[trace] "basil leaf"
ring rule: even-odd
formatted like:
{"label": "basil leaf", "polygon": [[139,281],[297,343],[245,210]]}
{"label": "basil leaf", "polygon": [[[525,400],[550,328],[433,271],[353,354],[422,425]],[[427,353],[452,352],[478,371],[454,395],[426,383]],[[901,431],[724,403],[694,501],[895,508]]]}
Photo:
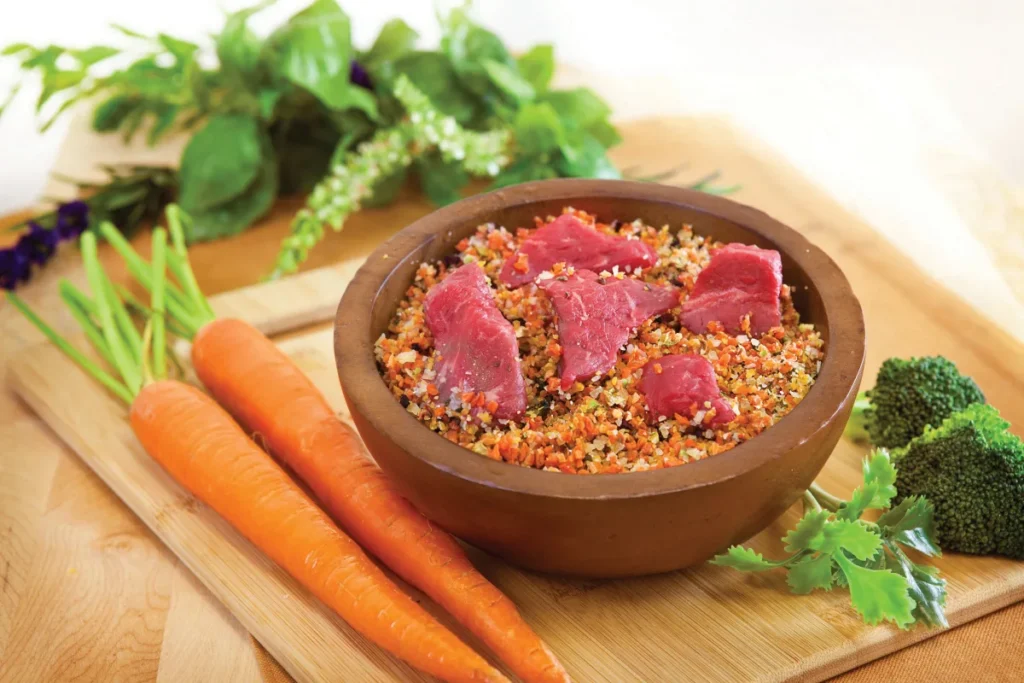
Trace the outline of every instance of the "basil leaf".
{"label": "basil leaf", "polygon": [[492,189],[496,189],[530,181],[551,179],[558,176],[549,163],[535,158],[523,157],[514,162],[501,171],[492,184]]}
{"label": "basil leaf", "polygon": [[216,51],[223,71],[229,75],[248,80],[254,79],[259,67],[262,41],[248,26],[248,21],[251,16],[269,6],[272,2],[263,2],[258,5],[240,10],[229,14],[221,31],[216,37]]}
{"label": "basil leaf", "polygon": [[516,117],[514,127],[514,133],[516,144],[522,154],[530,156],[548,153],[556,150],[566,142],[565,132],[560,119],[550,104],[527,104],[519,112]]}
{"label": "basil leaf", "polygon": [[483,67],[491,81],[506,95],[515,103],[522,104],[533,100],[536,94],[532,85],[527,81],[512,67],[489,59],[483,61]]}
{"label": "basil leaf", "polygon": [[332,153],[330,168],[346,161],[345,155],[352,147],[368,138],[375,130],[375,126],[364,113],[353,110],[349,110],[342,112],[331,112],[330,117],[336,130],[341,131],[341,135]]}
{"label": "basil leaf", "polygon": [[88,67],[107,59],[120,53],[119,49],[105,46],[92,46],[92,47],[81,49],[74,49],[68,51],[79,63],[83,68]]}
{"label": "basil leaf", "polygon": [[180,203],[185,212],[195,214],[226,202],[240,195],[253,183],[260,171],[263,158],[263,134],[256,119],[243,115],[219,115],[211,118],[206,126],[194,135],[183,152],[179,171],[180,189]]}
{"label": "basil leaf", "polygon": [[282,97],[286,94],[284,89],[276,87],[268,87],[260,90],[257,96],[258,107],[261,118],[267,121],[272,120],[278,103]]}
{"label": "basil leaf", "polygon": [[[351,106],[359,108],[367,107],[369,99],[350,93],[358,88],[350,84],[352,52],[349,18],[334,0],[316,0],[310,6],[298,13],[271,34],[263,48],[269,52],[268,60],[284,78],[309,91],[328,107],[341,110]],[[371,114],[376,115],[375,106]]]}
{"label": "basil leaf", "polygon": [[378,69],[385,63],[394,61],[413,51],[415,43],[419,36],[417,32],[401,19],[393,19],[385,23],[372,46],[360,59],[363,66],[372,72]]}
{"label": "basil leaf", "polygon": [[262,217],[272,208],[278,193],[278,164],[268,140],[263,145],[263,157],[254,181],[239,195],[228,201],[205,210],[191,213],[193,220],[187,231],[186,237],[189,242],[202,241],[234,235],[242,232],[258,219]]}
{"label": "basil leaf", "polygon": [[549,103],[559,114],[566,123],[575,127],[586,129],[595,124],[606,119],[611,114],[611,109],[598,95],[588,88],[579,88],[571,90],[550,91],[540,96],[538,101]]}
{"label": "basil leaf", "polygon": [[587,128],[587,132],[594,136],[606,149],[617,145],[622,142],[622,138],[615,126],[605,119],[592,124]]}
{"label": "basil leaf", "polygon": [[27,43],[14,43],[0,50],[0,56],[12,56],[20,54],[24,52],[33,53],[35,52],[35,48]]}
{"label": "basil leaf", "polygon": [[44,72],[42,82],[42,90],[37,101],[36,107],[36,111],[39,112],[48,100],[57,93],[80,84],[86,76],[87,72],[83,70],[63,70],[49,69]]}
{"label": "basil leaf", "polygon": [[604,146],[595,138],[588,133],[582,133],[574,140],[561,146],[562,157],[555,165],[561,175],[571,177],[619,179],[622,175],[607,157]]}
{"label": "basil leaf", "polygon": [[147,144],[151,146],[155,145],[165,133],[169,131],[175,122],[179,113],[181,108],[176,105],[165,103],[155,103],[151,109],[154,119],[147,136]]}
{"label": "basil leaf", "polygon": [[302,125],[295,125],[294,121],[287,119],[279,120],[272,125],[268,132],[274,144],[278,161],[279,187],[280,194],[291,194],[309,191],[325,174],[328,170],[333,152],[338,143],[340,136],[331,119],[326,114],[302,121]]}
{"label": "basil leaf", "polygon": [[93,113],[92,128],[98,132],[110,132],[118,129],[130,111],[139,106],[140,99],[123,95],[115,95],[98,104]]}
{"label": "basil leaf", "polygon": [[486,60],[513,67],[514,62],[500,38],[492,32],[474,23],[464,8],[457,8],[452,11],[443,23],[443,34],[441,42],[441,49],[447,56],[460,79],[469,90],[480,95],[486,94],[490,88],[490,79],[483,65]]}
{"label": "basil leaf", "polygon": [[170,36],[166,34],[160,33],[157,37],[157,41],[180,63],[191,61],[198,48],[197,44]]}
{"label": "basil leaf", "polygon": [[408,173],[408,167],[403,167],[393,174],[378,181],[374,186],[373,193],[368,199],[363,201],[362,205],[367,208],[376,208],[385,206],[393,202],[405,184]]}
{"label": "basil leaf", "polygon": [[3,113],[12,102],[19,92],[21,87],[21,83],[17,83],[12,87],[7,96],[0,105],[0,117]]}
{"label": "basil leaf", "polygon": [[427,96],[431,103],[443,113],[454,117],[459,124],[466,124],[477,116],[479,109],[478,100],[462,86],[450,62],[441,54],[434,52],[413,52],[396,61],[393,66],[395,76],[404,75],[421,91]]}
{"label": "basil leaf", "polygon": [[462,199],[461,191],[469,182],[469,177],[458,162],[446,163],[436,153],[417,159],[416,165],[421,189],[438,208]]}
{"label": "basil leaf", "polygon": [[554,73],[555,68],[553,52],[553,46],[548,43],[535,46],[516,60],[519,72],[525,80],[529,82],[538,93],[547,90]]}

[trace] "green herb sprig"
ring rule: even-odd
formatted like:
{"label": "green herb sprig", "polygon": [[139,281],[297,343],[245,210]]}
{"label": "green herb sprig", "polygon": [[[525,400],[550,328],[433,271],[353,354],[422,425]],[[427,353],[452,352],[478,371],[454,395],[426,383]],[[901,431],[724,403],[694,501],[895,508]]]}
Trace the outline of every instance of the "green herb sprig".
{"label": "green herb sprig", "polygon": [[[790,556],[782,560],[769,560],[751,549],[734,545],[710,563],[752,573],[782,568],[787,571],[787,582],[793,593],[806,594],[818,589],[829,591],[838,586],[849,590],[853,607],[869,625],[889,621],[904,629],[917,621],[930,626],[948,627],[944,612],[947,585],[934,567],[916,563],[909,551],[933,557],[942,555],[936,542],[933,507],[924,497],[908,497],[894,507],[896,471],[886,450],[876,450],[863,462],[863,482],[845,502],[813,485],[805,494],[805,513],[794,529],[783,538]],[[861,519],[867,510],[883,511],[875,523]]]}
{"label": "green herb sprig", "polygon": [[[399,18],[386,23],[369,49],[361,50],[352,43],[350,19],[336,0],[316,0],[265,36],[256,35],[248,24],[270,1],[229,14],[210,44],[199,44],[161,33],[149,37],[119,26],[114,28],[129,39],[125,47],[97,46],[80,50],[58,46],[11,45],[3,52],[44,85],[37,106],[44,128],[79,101],[94,100],[93,127],[100,132],[119,133],[128,141],[144,131],[151,145],[178,131],[193,135],[183,151],[175,181],[181,207],[195,219],[186,229],[189,242],[238,234],[267,213],[278,195],[319,190],[310,203],[313,215],[335,205],[328,219],[335,221],[362,205],[388,204],[408,177],[413,177],[438,206],[459,199],[473,175],[487,175],[499,186],[548,176],[619,177],[605,150],[621,140],[609,120],[610,108],[589,89],[553,90],[554,52],[550,45],[538,45],[515,59],[498,36],[472,20],[468,7],[458,7],[440,18],[442,37],[437,49],[420,48],[417,33]],[[438,128],[438,140],[400,140],[393,134],[411,135],[406,117],[410,109],[398,89],[405,80],[463,135],[484,134],[467,140],[493,141],[499,130],[509,163],[473,169],[470,148],[465,159],[458,158],[459,148],[446,149],[446,128]],[[309,242],[311,215],[299,217],[303,243]],[[391,160],[389,150],[409,147],[410,155]]]}
{"label": "green herb sprig", "polygon": [[478,176],[496,176],[509,162],[510,131],[503,129],[486,132],[469,131],[462,128],[453,117],[441,114],[421,92],[403,74],[395,82],[394,95],[408,111],[406,118],[395,127],[379,131],[370,141],[361,144],[355,153],[334,168],[328,176],[312,192],[304,209],[300,210],[293,221],[291,233],[283,242],[271,278],[295,271],[324,234],[324,224],[339,232],[346,218],[372,197],[377,187],[402,172],[414,162],[436,153],[443,164],[455,165],[460,174]]}

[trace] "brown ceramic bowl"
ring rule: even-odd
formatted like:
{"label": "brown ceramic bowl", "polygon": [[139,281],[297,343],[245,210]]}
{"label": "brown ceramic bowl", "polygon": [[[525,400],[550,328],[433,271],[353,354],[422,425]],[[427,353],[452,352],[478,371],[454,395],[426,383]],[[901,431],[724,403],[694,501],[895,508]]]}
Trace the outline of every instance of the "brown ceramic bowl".
{"label": "brown ceramic bowl", "polygon": [[[865,333],[861,308],[842,272],[828,256],[795,231],[759,211],[720,197],[652,183],[592,180],[551,180],[524,184],[463,200],[418,220],[377,249],[359,271],[343,296],[336,317],[335,350],[340,382],[354,420],[370,452],[412,502],[431,519],[460,538],[520,566],[546,572],[591,577],[618,577],[656,573],[692,566],[762,530],[796,501],[822,468],[841,435],[861,379],[865,353]],[[697,233],[781,251],[785,282],[794,287],[794,301],[804,320],[818,325],[826,340],[826,355],[818,379],[804,400],[779,423],[750,441],[720,455],[673,468],[646,472],[585,476],[555,473],[493,461],[450,443],[408,414],[389,392],[375,364],[373,343],[386,329],[419,264],[453,254],[456,243],[487,221],[508,227],[532,226],[534,216],[558,215],[565,205],[585,210],[605,221],[641,219],[653,226],[692,224]]]}

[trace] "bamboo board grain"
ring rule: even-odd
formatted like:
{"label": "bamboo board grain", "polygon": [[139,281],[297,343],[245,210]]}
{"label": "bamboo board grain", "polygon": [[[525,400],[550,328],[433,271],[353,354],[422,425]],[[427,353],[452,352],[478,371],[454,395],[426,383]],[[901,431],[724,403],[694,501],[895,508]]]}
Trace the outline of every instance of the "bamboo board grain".
{"label": "bamboo board grain", "polygon": [[[89,473],[66,456],[52,457],[58,442],[14,408],[0,416],[0,442],[5,443],[0,469],[0,681],[72,680],[217,681],[284,680],[274,664],[252,649],[242,629]],[[800,598],[787,595],[782,577],[771,575],[748,577],[713,568],[649,579],[619,582],[573,582],[527,575],[477,553],[481,569],[511,595],[580,681],[771,680],[823,679],[933,634],[863,628],[849,612],[847,599],[839,593]],[[886,356],[944,352],[977,378],[991,399],[1016,425],[1024,425],[1018,398],[1023,387],[1021,347],[935,283],[921,280],[916,271],[879,237],[800,178],[715,121],[659,120],[630,124],[616,160],[654,171],[688,159],[695,177],[715,167],[727,170],[723,182],[744,184],[738,200],[757,205],[806,234],[840,262],[865,306],[869,337],[868,379]],[[273,334],[329,316],[355,262],[351,261],[274,285],[219,296],[214,305],[220,312],[248,318]],[[947,557],[940,562],[951,583],[951,620],[958,624],[1024,597],[1022,566],[999,560]],[[275,220],[225,245],[202,245],[197,254],[203,286],[219,289],[255,279],[277,243],[280,224]],[[73,426],[108,399],[72,379],[76,374],[57,357],[28,351],[8,378],[30,392],[41,386],[58,387],[37,400],[60,406]],[[417,680],[411,674],[332,622],[342,662],[316,656],[332,667],[326,680]],[[357,257],[428,207],[412,201],[388,211],[374,212],[329,239],[320,253],[327,262],[341,254]],[[340,408],[340,396],[326,335],[295,336],[282,344]],[[270,619],[271,638],[302,638],[297,647],[268,643],[277,658],[300,677],[305,650],[324,643],[281,616]],[[856,478],[859,452],[844,444],[823,473],[824,484],[846,494]],[[778,538],[795,517],[792,511],[755,540],[759,551],[779,552]],[[114,424],[92,448],[97,457],[109,457],[108,444],[128,449],[131,442]],[[260,563],[243,541],[223,543],[231,559]],[[297,600],[302,618],[316,619],[317,605]],[[288,582],[265,565],[257,580]],[[51,379],[29,381],[29,369]],[[208,519],[200,508],[187,521]],[[6,327],[1,357],[10,350]],[[246,595],[272,596],[246,588]],[[67,617],[60,605],[76,607]]]}

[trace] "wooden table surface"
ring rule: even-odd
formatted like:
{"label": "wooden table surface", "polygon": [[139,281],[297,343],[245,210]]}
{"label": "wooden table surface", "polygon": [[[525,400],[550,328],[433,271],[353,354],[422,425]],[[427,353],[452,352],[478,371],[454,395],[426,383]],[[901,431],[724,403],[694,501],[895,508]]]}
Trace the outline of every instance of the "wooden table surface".
{"label": "wooden table surface", "polygon": [[[249,639],[228,614],[194,614],[194,633],[173,641],[190,652],[162,653],[157,634],[162,625],[146,624],[146,605],[166,599],[167,587],[194,584],[194,580],[170,552],[136,522],[130,512],[30,411],[7,391],[0,391],[0,443],[29,444],[13,453],[0,445],[0,663],[10,647],[30,650],[41,663],[57,645],[66,661],[45,666],[60,681],[127,680],[177,680],[173,670],[158,666],[163,657],[186,656],[192,661],[225,651],[211,647],[203,624],[229,624],[216,630],[216,638]],[[1018,604],[838,677],[843,682],[920,680],[923,674],[936,680],[1023,680],[1024,604]],[[253,283],[266,271],[298,202],[283,201],[270,220],[234,239],[194,246],[191,256],[202,288],[210,295]],[[377,211],[366,211],[353,218],[342,235],[331,235],[313,254],[310,267],[366,254],[378,242],[431,208],[410,188],[399,208],[388,211],[386,225]],[[58,316],[58,327],[70,328],[70,319],[59,317],[54,285],[60,276],[83,282],[76,253],[66,247],[42,275],[21,293],[36,307]],[[254,658],[207,662],[208,680],[287,680],[287,676],[256,645]],[[8,304],[0,302],[0,365],[17,349],[40,338],[18,320]],[[109,601],[110,585],[99,587],[73,580],[76,573],[91,568],[104,584],[123,585],[122,600]],[[29,633],[12,631],[17,614],[27,609],[40,616]],[[127,282],[125,271],[105,247],[101,253],[116,281]],[[134,558],[130,575],[119,558],[127,553]],[[187,599],[173,606],[177,610],[189,610]],[[148,234],[135,239],[144,250]],[[0,228],[18,218],[0,219]],[[11,238],[0,233],[0,247]],[[702,141],[713,147],[714,139]]]}

